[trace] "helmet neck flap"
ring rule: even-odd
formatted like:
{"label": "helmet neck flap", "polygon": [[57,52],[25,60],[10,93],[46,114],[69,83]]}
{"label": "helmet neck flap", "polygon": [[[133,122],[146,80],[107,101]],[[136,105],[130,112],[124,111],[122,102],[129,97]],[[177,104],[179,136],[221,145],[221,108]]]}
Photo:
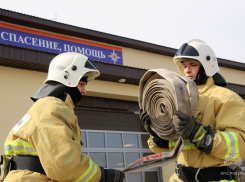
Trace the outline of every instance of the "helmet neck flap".
{"label": "helmet neck flap", "polygon": [[66,91],[66,86],[60,83],[54,81],[50,81],[40,87],[31,97],[31,99],[35,102],[39,99],[44,97],[51,96],[59,98],[64,101],[66,98],[66,94],[63,93]]}
{"label": "helmet neck flap", "polygon": [[68,87],[60,83],[54,81],[50,81],[40,87],[31,97],[31,98],[35,103],[38,99],[43,98],[49,96],[55,97],[60,99],[63,101],[65,101],[66,97],[66,93],[69,94],[75,106],[78,102],[80,102],[82,98],[82,94],[79,91],[77,87]]}

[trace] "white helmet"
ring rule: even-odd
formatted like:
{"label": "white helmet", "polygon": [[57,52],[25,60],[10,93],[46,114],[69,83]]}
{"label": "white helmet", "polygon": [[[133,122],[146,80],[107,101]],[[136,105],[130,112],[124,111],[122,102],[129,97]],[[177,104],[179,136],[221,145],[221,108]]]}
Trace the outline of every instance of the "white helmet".
{"label": "white helmet", "polygon": [[196,60],[198,60],[202,65],[203,66],[207,76],[212,76],[220,70],[218,66],[217,58],[216,57],[214,52],[206,43],[201,40],[197,39],[192,39],[182,45],[177,52],[173,59],[173,60],[176,64],[178,68],[180,73],[184,75],[183,69],[184,69],[182,64],[181,61],[182,58],[188,58]]}
{"label": "white helmet", "polygon": [[48,76],[46,80],[45,79],[44,84],[48,82],[49,81],[56,81],[65,85],[69,87],[76,87],[78,84],[81,78],[85,75],[87,76],[87,80],[88,82],[94,79],[100,75],[100,73],[97,66],[90,60],[85,56],[79,53],[67,52],[68,53],[64,53],[60,54],[53,58],[50,64],[48,72]]}

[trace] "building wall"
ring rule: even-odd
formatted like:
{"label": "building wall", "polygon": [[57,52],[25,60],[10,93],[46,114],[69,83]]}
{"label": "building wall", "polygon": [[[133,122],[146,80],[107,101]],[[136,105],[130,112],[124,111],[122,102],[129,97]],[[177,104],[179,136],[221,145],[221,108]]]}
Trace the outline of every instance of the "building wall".
{"label": "building wall", "polygon": [[[148,52],[134,49],[130,48],[122,47],[123,59],[123,63],[125,66],[129,66],[146,69],[153,69],[162,68],[177,72],[179,72],[178,71],[173,61],[172,62],[172,57],[153,53]],[[220,73],[226,78],[227,82],[245,85],[245,79],[239,79],[237,78],[242,78],[245,74],[245,72],[233,69],[222,67],[219,68],[221,69]],[[28,29],[37,30],[46,33],[50,33],[54,35],[62,36],[79,40],[82,40],[97,43],[111,46],[115,46],[115,45],[108,44],[95,41],[92,41],[87,39],[83,39],[71,36],[64,35],[62,34],[45,31],[39,29],[31,28],[28,27]],[[13,25],[17,26],[14,24],[8,23],[7,24]],[[19,25],[18,26],[26,28],[26,27]],[[215,56],[219,57],[219,54]]]}
{"label": "building wall", "polygon": [[[0,66],[0,82],[1,86],[0,93],[0,103],[1,119],[0,126],[1,130],[0,135],[0,153],[3,153],[3,145],[6,137],[11,129],[26,113],[33,103],[29,97],[41,86],[43,81],[46,79],[47,73],[26,70],[6,67]],[[178,72],[178,71],[171,57],[152,53],[129,48],[122,47],[124,65],[141,68],[148,69],[164,68],[173,71]],[[124,100],[133,101],[138,101],[138,86],[125,84],[95,80],[86,86],[88,96],[92,96]],[[221,67],[220,73],[225,77],[228,82],[245,85],[245,79],[244,79],[245,72],[237,70]],[[165,182],[168,181],[174,170],[174,165],[173,163],[163,167],[163,178]]]}
{"label": "building wall", "polygon": [[[172,57],[156,54],[138,50],[136,50],[128,48],[123,48],[123,58],[124,64],[125,66],[129,66],[147,69],[153,69],[162,68],[170,70],[178,73],[178,70],[175,64],[172,59]],[[242,79],[245,75],[244,71],[237,70],[224,67],[220,67],[220,74],[225,77],[226,81],[232,83],[238,84],[245,85],[245,79]]]}
{"label": "building wall", "polygon": [[238,84],[245,85],[245,79],[243,79],[245,76],[245,72],[243,71],[231,69],[230,68],[220,67],[220,71],[219,73],[223,76],[224,76],[227,82],[232,83]]}
{"label": "building wall", "polygon": [[[3,146],[5,140],[8,134],[11,129],[25,114],[34,102],[29,97],[40,87],[47,76],[47,73],[26,70],[0,66],[0,83],[1,87],[0,92],[0,103],[1,119],[0,126],[1,130],[0,135],[0,145]],[[95,80],[88,84],[86,88],[87,92],[85,95],[92,96],[133,101],[137,101],[138,93],[138,86],[119,83],[110,82]],[[0,153],[3,153],[3,147],[0,147]]]}
{"label": "building wall", "polygon": [[96,80],[94,80],[86,86],[87,93],[86,94],[86,95],[91,96],[102,97],[107,98],[124,100],[133,101],[138,101],[138,86],[136,85],[132,85],[120,83],[111,82]]}
{"label": "building wall", "polygon": [[171,57],[157,54],[143,51],[127,48],[123,48],[123,61],[125,66],[129,66],[141,68],[146,69],[151,69],[162,68],[177,72],[178,71]]}
{"label": "building wall", "polygon": [[[26,70],[6,67],[0,66],[0,78],[5,78],[0,80],[1,87],[0,92],[0,97],[1,105],[0,103],[1,116],[0,129],[1,127],[0,138],[0,153],[3,153],[3,145],[6,138],[9,132],[14,125],[21,119],[31,106],[33,103],[30,98],[30,97],[42,84],[45,79],[46,79],[47,73]],[[95,80],[88,84],[86,88],[88,96],[93,96],[109,98],[126,100],[133,101],[137,101],[138,95],[138,86],[119,83],[110,82]],[[174,163],[173,163],[166,166],[164,166],[162,172],[164,181],[166,182],[174,172]],[[231,76],[236,77],[236,76],[231,74]],[[229,72],[229,70],[225,70],[225,71]]]}
{"label": "building wall", "polygon": [[0,92],[0,103],[1,119],[0,126],[1,130],[0,135],[0,151],[1,155],[4,152],[3,149],[4,142],[8,134],[11,129],[25,114],[33,103],[30,97],[39,87],[46,77],[46,73],[43,73],[35,71],[30,71],[0,66],[0,83],[1,87]]}

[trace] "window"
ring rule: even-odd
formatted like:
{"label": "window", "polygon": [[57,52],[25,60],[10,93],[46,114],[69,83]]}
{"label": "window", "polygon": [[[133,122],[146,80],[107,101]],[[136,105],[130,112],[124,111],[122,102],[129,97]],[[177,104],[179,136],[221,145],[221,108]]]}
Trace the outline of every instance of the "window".
{"label": "window", "polygon": [[104,153],[102,152],[90,152],[89,155],[94,162],[96,161],[96,162],[99,166],[103,166],[103,167],[107,168],[106,155],[105,151]]}
{"label": "window", "polygon": [[[147,141],[149,137],[148,133],[140,132],[142,133],[132,132],[122,132],[108,131],[86,130],[82,130],[82,141],[84,145],[82,148],[82,153],[89,155],[93,161],[99,165],[105,168],[112,168],[116,169],[121,170],[133,162],[141,157],[152,154],[148,147]],[[158,182],[162,181],[161,171],[160,167],[155,169],[152,169],[148,171],[142,172],[135,174],[126,174],[125,182]]]}
{"label": "window", "polygon": [[122,148],[123,144],[122,146],[122,134],[120,133],[107,133],[106,135],[107,147],[110,148]]}
{"label": "window", "polygon": [[123,136],[124,140],[124,148],[139,148],[139,141],[138,134],[126,133],[123,134],[124,138]]}
{"label": "window", "polygon": [[245,173],[245,160],[243,160],[240,167],[241,167],[242,171],[244,171]]}
{"label": "window", "polygon": [[105,134],[100,132],[88,132],[88,139],[89,137],[88,143],[90,148],[105,148]]}

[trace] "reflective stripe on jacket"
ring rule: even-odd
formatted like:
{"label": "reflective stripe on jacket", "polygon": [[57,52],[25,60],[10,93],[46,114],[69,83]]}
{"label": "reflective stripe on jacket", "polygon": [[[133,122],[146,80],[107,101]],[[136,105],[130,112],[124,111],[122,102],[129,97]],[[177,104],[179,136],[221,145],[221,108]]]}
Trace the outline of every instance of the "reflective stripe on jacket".
{"label": "reflective stripe on jacket", "polygon": [[68,94],[65,102],[55,97],[47,97],[37,100],[27,113],[30,119],[19,122],[10,132],[6,140],[4,147],[6,155],[31,155],[38,156],[47,176],[26,170],[24,171],[17,170],[15,171],[11,171],[5,180],[6,182],[11,181],[11,182],[20,181],[60,181],[79,182],[77,181],[86,182],[98,182],[101,176],[101,172],[99,166],[91,160],[89,156],[81,153],[81,132],[76,115],[74,113],[74,105],[69,95]]}
{"label": "reflective stripe on jacket", "polygon": [[37,154],[32,145],[33,144],[31,144],[27,142],[21,142],[13,141],[11,142],[5,142],[4,147],[5,155],[10,155],[14,154],[18,155],[22,154],[21,155],[25,154],[26,155],[30,155],[37,156]]}

